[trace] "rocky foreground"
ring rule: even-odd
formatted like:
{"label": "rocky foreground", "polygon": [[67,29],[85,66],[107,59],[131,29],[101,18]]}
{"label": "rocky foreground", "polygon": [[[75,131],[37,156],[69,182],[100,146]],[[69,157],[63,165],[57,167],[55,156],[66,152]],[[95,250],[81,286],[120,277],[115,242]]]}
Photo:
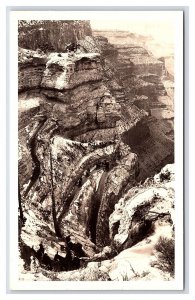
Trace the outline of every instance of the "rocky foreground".
{"label": "rocky foreground", "polygon": [[[174,277],[174,165],[170,164],[160,170],[165,164],[173,162],[173,94],[164,82],[169,80],[163,60],[158,60],[152,56],[142,47],[122,46],[112,46],[105,37],[93,37],[89,23],[85,21],[48,21],[38,22],[19,22],[19,74],[18,78],[19,148],[19,235],[21,280],[145,280],[156,279],[169,280]],[[169,252],[170,262],[162,256]]]}

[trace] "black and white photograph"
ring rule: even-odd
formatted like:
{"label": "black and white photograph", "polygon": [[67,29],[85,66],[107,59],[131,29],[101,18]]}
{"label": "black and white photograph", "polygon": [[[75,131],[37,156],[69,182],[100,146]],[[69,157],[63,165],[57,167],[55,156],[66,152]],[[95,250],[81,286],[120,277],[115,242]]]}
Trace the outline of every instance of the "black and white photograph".
{"label": "black and white photograph", "polygon": [[[119,12],[100,14],[80,12],[80,19],[76,11],[55,17],[55,13],[35,14],[18,14],[15,41],[17,38],[17,100],[17,185],[18,193],[14,192],[17,209],[12,212],[16,221],[17,250],[14,255],[17,262],[16,276],[20,286],[31,283],[31,290],[41,281],[50,284],[74,283],[73,290],[88,282],[89,288],[94,289],[93,283],[97,283],[99,287],[119,289],[123,286],[127,289],[140,284],[140,288],[154,285],[154,289],[163,289],[177,281],[181,283],[183,264],[182,251],[183,247],[182,234],[183,203],[182,188],[182,151],[177,155],[178,145],[182,143],[182,119],[176,120],[177,114],[182,117],[182,81],[178,82],[177,75],[181,73],[182,59],[182,44],[177,42],[177,27],[182,28],[182,12],[134,12],[123,14]],[[181,52],[181,63],[177,65],[178,48]],[[179,139],[177,132],[177,123],[180,131]],[[176,260],[177,250],[180,257]]]}

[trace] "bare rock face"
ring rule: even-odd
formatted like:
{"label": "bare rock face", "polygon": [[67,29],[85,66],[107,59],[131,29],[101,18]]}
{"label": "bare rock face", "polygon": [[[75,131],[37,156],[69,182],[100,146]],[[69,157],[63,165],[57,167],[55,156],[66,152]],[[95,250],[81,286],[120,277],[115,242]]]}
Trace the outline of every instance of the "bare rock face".
{"label": "bare rock face", "polygon": [[19,68],[18,85],[19,92],[22,91],[30,89],[34,89],[39,88],[41,83],[43,74],[45,67],[47,56],[43,53],[41,51],[41,53],[34,51],[21,48],[19,48],[19,58],[18,56],[19,61],[18,66]]}
{"label": "bare rock face", "polygon": [[88,21],[77,21],[73,20],[59,21],[48,21],[19,21],[18,27],[19,31],[19,36],[18,40],[19,42],[19,46],[23,48],[35,50],[38,48],[42,50],[55,51],[64,51],[68,43],[76,42],[80,39],[82,39],[86,36],[91,36],[91,30],[90,25]]}

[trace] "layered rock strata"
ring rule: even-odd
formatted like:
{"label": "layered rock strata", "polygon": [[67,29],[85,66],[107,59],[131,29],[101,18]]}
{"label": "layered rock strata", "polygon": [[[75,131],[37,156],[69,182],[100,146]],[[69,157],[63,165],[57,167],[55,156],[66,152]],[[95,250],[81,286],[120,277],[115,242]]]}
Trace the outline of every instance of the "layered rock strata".
{"label": "layered rock strata", "polygon": [[[165,90],[159,77],[164,71],[164,63],[153,58],[141,47],[122,48],[109,44],[107,39],[100,37],[93,39],[88,22],[82,21],[20,22],[19,31],[19,101],[18,109],[19,117],[19,198],[20,214],[19,239],[21,250],[21,257],[25,262],[25,270],[31,268],[30,256],[36,257],[39,267],[53,272],[60,271],[69,271],[60,278],[77,278],[71,270],[86,267],[83,272],[90,269],[91,263],[113,257],[118,253],[143,241],[153,228],[155,222],[165,218],[171,224],[172,215],[167,211],[167,207],[171,209],[173,200],[171,192],[158,186],[153,182],[150,188],[136,192],[137,181],[145,178],[166,163],[168,157],[173,151],[167,139],[169,128],[161,124],[157,127],[157,116],[151,116],[151,103],[149,98],[153,93],[153,103],[157,97],[165,97]],[[104,280],[118,280],[110,260],[108,269],[100,270],[98,265],[94,265],[97,272],[105,275]],[[133,98],[129,97],[135,87],[132,82],[127,90],[128,77],[131,72],[131,81],[141,82]],[[65,51],[68,42],[80,44],[74,51]],[[125,59],[129,60],[131,71],[125,79]],[[169,181],[170,177],[158,175],[160,179]],[[151,210],[155,208],[157,219],[153,218]],[[171,93],[171,88],[167,82],[167,89]],[[145,63],[146,56],[149,62],[147,67]],[[138,104],[139,100],[147,105]],[[121,54],[120,64],[118,58]],[[42,47],[47,42],[46,48]],[[146,86],[141,86],[144,81]],[[161,135],[156,139],[160,131]],[[134,62],[134,67],[130,59]]]}
{"label": "layered rock strata", "polygon": [[[117,75],[120,83],[125,89],[126,99],[123,98],[125,110],[133,105],[137,106],[140,109],[147,112],[148,116],[135,123],[137,125],[124,132],[123,141],[129,145],[134,152],[138,154],[141,168],[139,179],[143,180],[149,176],[154,174],[156,170],[160,170],[165,163],[170,163],[174,161],[174,86],[173,81],[165,66],[165,61],[162,57],[158,59],[139,44],[139,40],[132,34],[126,33],[126,44],[124,40],[125,33],[117,32],[103,32],[102,30],[101,35],[104,35],[104,39],[97,35],[101,32],[95,32],[96,38],[103,50],[107,39],[107,44],[110,45],[110,40],[113,44],[114,50],[118,52],[113,61],[110,54],[105,54],[106,59],[110,61],[115,70],[117,70]],[[128,45],[127,41],[132,43]]]}
{"label": "layered rock strata", "polygon": [[[19,178],[22,207],[26,221],[21,233],[22,244],[38,249],[38,243],[42,242],[45,250],[50,259],[54,259],[55,250],[63,256],[66,256],[66,248],[65,237],[71,235],[81,246],[87,255],[94,253],[97,249],[109,244],[109,230],[108,217],[125,189],[135,184],[136,177],[139,172],[137,157],[120,139],[120,131],[126,131],[146,114],[133,107],[124,113],[119,100],[119,90],[124,95],[123,89],[115,80],[114,73],[103,63],[100,49],[93,39],[88,37],[80,43],[85,50],[72,53],[46,53],[40,50],[35,51],[19,48]],[[86,52],[94,49],[100,52]]]}

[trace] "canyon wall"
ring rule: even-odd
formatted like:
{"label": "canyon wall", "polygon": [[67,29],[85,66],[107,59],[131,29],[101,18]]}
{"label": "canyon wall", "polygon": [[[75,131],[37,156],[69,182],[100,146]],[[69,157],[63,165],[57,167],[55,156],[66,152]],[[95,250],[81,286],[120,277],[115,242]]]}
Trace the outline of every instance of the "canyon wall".
{"label": "canyon wall", "polygon": [[[109,228],[108,217],[124,190],[134,184],[139,171],[137,156],[122,141],[120,137],[120,130],[124,132],[130,128],[146,115],[142,110],[132,106],[126,112],[121,105],[125,97],[124,90],[117,81],[114,72],[104,61],[101,50],[92,37],[86,36],[83,40],[79,40],[80,45],[85,49],[69,53],[52,52],[19,48],[19,171],[20,192],[25,218],[31,223],[26,222],[21,234],[22,242],[31,247],[38,247],[39,243],[43,242],[50,257],[54,258],[54,248],[58,250],[63,256],[56,239],[60,239],[62,245],[66,236],[72,234],[77,242],[81,244],[87,255],[109,244]],[[41,232],[37,224],[32,231],[31,222],[39,223],[48,223]],[[53,240],[52,246],[46,238],[46,234]],[[52,238],[51,229],[55,232],[57,238]],[[33,212],[33,215],[29,215],[29,211]],[[34,23],[30,30],[34,28]]]}
{"label": "canyon wall", "polygon": [[[116,236],[119,224],[115,221],[115,211],[121,200],[127,194],[129,198],[138,182],[152,176],[160,168],[173,159],[173,140],[169,137],[170,131],[166,121],[156,114],[152,113],[152,109],[167,107],[165,87],[161,79],[166,73],[164,62],[156,59],[141,47],[117,46],[111,45],[105,37],[93,37],[89,23],[85,21],[34,21],[28,22],[20,21],[19,28],[18,71],[19,159],[18,163],[20,212],[19,239],[21,250],[21,257],[25,262],[25,269],[30,269],[30,257],[32,253],[37,257],[42,268],[56,269],[55,260],[57,254],[62,261],[70,254],[68,265],[58,264],[58,271],[68,271],[78,268],[89,261],[102,260],[108,248],[113,246],[110,255],[114,256],[120,250],[132,246],[136,241],[130,245],[130,240],[122,247],[116,243]],[[66,46],[68,42],[74,44],[75,50],[67,51]],[[47,259],[39,256],[42,246]],[[159,97],[163,97],[165,104],[159,104]],[[145,238],[142,227],[140,235]]]}
{"label": "canyon wall", "polygon": [[[152,53],[147,50],[142,45],[147,42],[147,37],[137,36],[128,32],[108,31],[98,31],[93,33],[104,50],[105,42],[107,39],[107,44],[113,43],[112,46],[118,52],[113,61],[110,54],[105,54],[107,59],[111,62],[113,67],[117,70],[117,76],[120,83],[124,88],[126,96],[125,109],[134,105],[140,109],[148,112],[148,117],[141,119],[136,125],[125,132],[122,140],[126,142],[139,157],[139,161],[141,168],[139,179],[143,180],[150,176],[155,174],[156,170],[160,170],[165,164],[174,162],[174,88],[173,75],[168,72],[166,66],[166,59],[162,57],[156,58]],[[105,37],[103,42],[101,42],[101,36]]]}
{"label": "canyon wall", "polygon": [[86,36],[91,36],[92,33],[89,21],[70,20],[62,21],[47,21],[49,20],[41,21],[24,21],[20,20],[18,26],[18,45],[23,48],[35,50],[39,48],[39,49],[53,51],[64,51],[68,43],[76,42]]}

